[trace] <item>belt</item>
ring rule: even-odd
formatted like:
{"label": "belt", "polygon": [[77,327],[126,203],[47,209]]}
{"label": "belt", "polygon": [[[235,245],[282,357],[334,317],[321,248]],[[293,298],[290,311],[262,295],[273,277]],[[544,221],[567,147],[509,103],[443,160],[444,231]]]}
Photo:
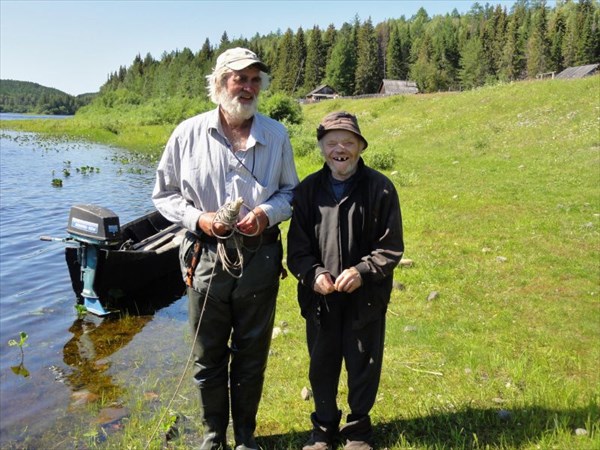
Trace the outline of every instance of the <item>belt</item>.
{"label": "belt", "polygon": [[[265,245],[274,243],[278,241],[279,237],[279,228],[276,227],[265,230],[261,235],[255,236],[249,236],[241,235],[243,244],[246,247],[257,247],[263,244]],[[216,245],[218,241],[227,241],[227,238],[223,239],[217,238],[213,236],[209,236],[203,233],[200,237],[201,242]]]}

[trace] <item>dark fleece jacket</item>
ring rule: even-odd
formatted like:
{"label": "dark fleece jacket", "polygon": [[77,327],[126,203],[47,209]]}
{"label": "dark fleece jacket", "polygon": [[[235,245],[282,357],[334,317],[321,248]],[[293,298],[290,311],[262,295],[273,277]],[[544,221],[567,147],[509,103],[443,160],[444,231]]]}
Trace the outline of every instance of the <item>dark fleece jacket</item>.
{"label": "dark fleece jacket", "polygon": [[[305,178],[294,190],[293,212],[288,235],[287,265],[298,281],[298,299],[302,314],[307,319],[314,318],[322,301],[350,300],[354,311],[353,327],[358,328],[378,317],[386,310],[390,297],[393,279],[393,271],[400,261],[404,249],[400,203],[393,183],[381,173],[366,166],[360,158],[357,172],[353,177],[344,197],[338,202],[333,194],[330,178],[330,169],[326,166]],[[319,273],[328,272],[335,278],[344,270],[353,266],[361,273],[363,286],[349,294],[337,292],[324,297],[312,290],[314,282]]]}

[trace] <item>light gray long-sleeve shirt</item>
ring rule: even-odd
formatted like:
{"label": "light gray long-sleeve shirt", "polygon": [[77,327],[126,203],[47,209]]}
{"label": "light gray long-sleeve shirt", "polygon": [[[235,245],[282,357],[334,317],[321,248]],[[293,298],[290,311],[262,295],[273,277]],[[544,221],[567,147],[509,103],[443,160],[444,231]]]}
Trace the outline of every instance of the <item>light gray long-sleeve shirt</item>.
{"label": "light gray long-sleeve shirt", "polygon": [[242,196],[244,203],[241,216],[258,205],[265,211],[271,227],[290,218],[291,210],[292,190],[299,182],[294,162],[292,149],[287,130],[282,124],[261,114],[255,114],[245,150],[233,152],[229,143],[222,130],[218,108],[185,120],[177,126],[168,141],[157,169],[155,186],[152,197],[155,206],[165,218],[195,232],[200,215],[204,212],[213,212],[226,203]]}

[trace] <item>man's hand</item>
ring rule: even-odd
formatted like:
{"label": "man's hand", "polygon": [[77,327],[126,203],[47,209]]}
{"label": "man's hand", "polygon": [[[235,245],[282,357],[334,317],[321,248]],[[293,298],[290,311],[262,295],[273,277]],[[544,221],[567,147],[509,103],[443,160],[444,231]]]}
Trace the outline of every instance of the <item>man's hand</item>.
{"label": "man's hand", "polygon": [[336,291],[350,293],[362,286],[362,278],[360,274],[356,268],[352,267],[344,270],[337,278],[334,285]]}
{"label": "man's hand", "polygon": [[238,230],[247,235],[253,236],[260,235],[265,229],[268,226],[269,222],[268,218],[264,211],[259,207],[256,207],[241,219],[237,224]]}
{"label": "man's hand", "polygon": [[327,295],[335,291],[334,281],[330,273],[326,272],[318,275],[316,279],[313,287],[314,291],[322,295]]}
{"label": "man's hand", "polygon": [[225,224],[221,222],[215,222],[213,227],[214,218],[216,214],[215,212],[206,212],[200,215],[198,222],[198,226],[202,232],[209,236],[226,236],[231,232],[231,228]]}

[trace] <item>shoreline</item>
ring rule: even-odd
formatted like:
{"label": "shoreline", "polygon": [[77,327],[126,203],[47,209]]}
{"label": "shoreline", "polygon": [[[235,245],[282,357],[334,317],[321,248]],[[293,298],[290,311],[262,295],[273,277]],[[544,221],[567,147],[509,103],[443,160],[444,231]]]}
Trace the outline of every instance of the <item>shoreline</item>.
{"label": "shoreline", "polygon": [[170,125],[147,125],[129,124],[122,122],[117,118],[110,122],[106,120],[93,120],[75,115],[66,120],[52,118],[44,119],[26,119],[4,120],[0,121],[0,131],[9,130],[36,133],[47,137],[82,140],[105,145],[113,146],[154,156],[159,156],[162,152],[174,126]]}

